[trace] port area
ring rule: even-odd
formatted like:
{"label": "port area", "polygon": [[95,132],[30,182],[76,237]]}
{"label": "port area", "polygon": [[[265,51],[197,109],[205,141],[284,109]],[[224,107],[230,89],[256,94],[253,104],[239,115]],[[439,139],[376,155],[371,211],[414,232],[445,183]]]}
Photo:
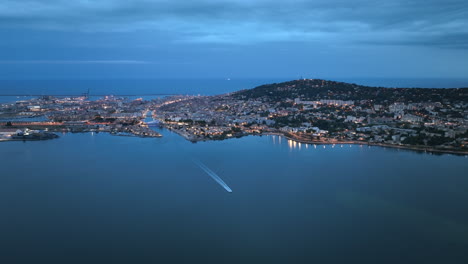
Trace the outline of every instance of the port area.
{"label": "port area", "polygon": [[1,128],[0,126],[0,142],[5,141],[29,141],[48,140],[58,138],[57,134],[42,130],[32,130],[27,128],[23,129],[13,128]]}
{"label": "port area", "polygon": [[103,123],[99,123],[83,121],[77,122],[23,122],[0,122],[0,141],[31,140],[43,140],[57,138],[58,136],[53,132],[66,132],[75,133],[98,132],[110,133],[111,135],[122,136],[149,137],[162,137],[162,135],[150,128],[143,122],[127,124]]}

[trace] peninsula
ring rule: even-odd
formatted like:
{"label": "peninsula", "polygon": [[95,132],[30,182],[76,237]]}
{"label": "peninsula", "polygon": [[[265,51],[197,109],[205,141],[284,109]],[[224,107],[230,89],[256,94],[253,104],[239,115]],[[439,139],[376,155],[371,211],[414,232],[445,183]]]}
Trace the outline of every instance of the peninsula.
{"label": "peninsula", "polygon": [[159,119],[164,126],[182,135],[190,141],[211,140],[220,140],[248,135],[277,134],[302,143],[321,144],[367,144],[427,151],[468,154],[468,88],[442,89],[416,88],[393,88],[371,87],[354,84],[316,79],[302,79],[288,82],[263,85],[255,88],[217,96],[191,97],[182,98],[158,105],[155,109],[155,118]]}

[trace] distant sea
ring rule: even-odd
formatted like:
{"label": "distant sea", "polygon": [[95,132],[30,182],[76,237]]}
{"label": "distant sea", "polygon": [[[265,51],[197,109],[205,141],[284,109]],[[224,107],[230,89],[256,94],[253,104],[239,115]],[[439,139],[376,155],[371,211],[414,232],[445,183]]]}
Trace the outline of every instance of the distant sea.
{"label": "distant sea", "polygon": [[[91,95],[137,95],[170,94],[192,94],[211,95],[227,93],[237,91],[243,89],[248,89],[265,84],[288,81],[295,78],[271,78],[269,79],[158,79],[84,79],[78,80],[68,79],[46,80],[0,80],[0,102],[8,102],[32,98],[30,95],[81,95],[89,90]],[[434,78],[424,79],[372,78],[322,78],[325,79],[347,82],[371,86],[394,87],[448,88],[468,87],[468,78],[464,79],[438,79]]]}

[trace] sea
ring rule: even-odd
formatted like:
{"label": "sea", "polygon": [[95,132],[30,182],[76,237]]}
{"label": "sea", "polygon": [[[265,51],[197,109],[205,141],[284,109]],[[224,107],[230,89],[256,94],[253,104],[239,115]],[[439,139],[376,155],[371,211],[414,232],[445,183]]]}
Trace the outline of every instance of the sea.
{"label": "sea", "polygon": [[[21,100],[25,100],[45,95],[62,96],[68,96],[73,95],[78,96],[88,92],[91,97],[95,99],[105,95],[127,96],[130,98],[137,98],[150,99],[156,96],[172,95],[176,94],[191,95],[213,95],[233,92],[244,89],[250,89],[263,84],[276,83],[293,80],[294,78],[224,79],[203,79],[198,79],[56,79],[52,80],[48,79],[31,80],[27,79],[15,80],[0,79],[0,103],[11,102]],[[443,78],[407,79],[401,78],[323,78],[323,79],[353,83],[362,85],[388,87],[419,88],[459,88],[468,87],[468,78],[449,79]]]}
{"label": "sea", "polygon": [[[0,142],[0,263],[468,263],[468,156],[439,154],[361,145],[325,145],[299,144],[278,136],[251,136],[235,139],[192,143],[169,130],[154,128],[164,136],[157,138],[124,137],[101,133],[63,133],[58,139],[33,142]],[[155,96],[159,94],[217,94],[248,88],[265,83],[260,80],[156,80],[122,81],[86,80],[81,83],[61,81],[0,81],[1,93],[16,97],[31,94],[48,94],[81,93],[90,88],[90,93],[136,96]],[[447,81],[439,87],[468,87],[468,81]],[[438,82],[412,80],[415,87],[434,87]],[[397,82],[382,83],[378,86],[397,86]],[[70,84],[62,89],[59,84]]]}

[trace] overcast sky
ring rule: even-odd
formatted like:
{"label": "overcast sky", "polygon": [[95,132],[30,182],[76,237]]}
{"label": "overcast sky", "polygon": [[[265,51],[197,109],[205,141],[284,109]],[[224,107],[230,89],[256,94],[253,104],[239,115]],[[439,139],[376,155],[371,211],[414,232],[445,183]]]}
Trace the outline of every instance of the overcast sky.
{"label": "overcast sky", "polygon": [[319,78],[348,77],[443,77],[468,77],[468,0],[312,0],[308,1],[248,0],[130,0],[0,0],[0,78],[143,78],[190,78],[194,77],[235,78],[310,77]]}

